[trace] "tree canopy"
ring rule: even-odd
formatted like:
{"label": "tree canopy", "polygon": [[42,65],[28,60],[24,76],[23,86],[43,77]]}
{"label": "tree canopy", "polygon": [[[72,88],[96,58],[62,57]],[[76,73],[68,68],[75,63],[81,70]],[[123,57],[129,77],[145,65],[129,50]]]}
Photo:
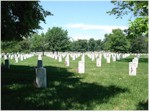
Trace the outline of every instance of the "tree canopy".
{"label": "tree canopy", "polygon": [[42,34],[38,34],[36,33],[31,35],[33,36],[25,38],[23,40],[18,42],[16,41],[2,41],[1,46],[2,44],[2,52],[36,52],[38,51],[43,52],[43,56],[44,55],[44,51],[62,51],[60,52],[69,51],[81,52],[92,51],[103,51],[101,50],[115,52],[120,52],[125,53],[123,52],[142,53],[147,53],[148,51],[148,38],[142,36],[134,39],[128,37],[124,31],[120,29],[115,29],[111,32],[113,33],[105,34],[105,37],[103,41],[99,40],[94,40],[94,38],[90,38],[89,40],[85,40],[87,39],[72,41],[71,43],[70,39],[67,34],[67,31],[62,29],[62,28],[57,27],[53,27],[52,29],[49,28],[45,35],[43,32]]}
{"label": "tree canopy", "polygon": [[69,42],[68,31],[63,29],[59,27],[54,27],[51,29],[49,28],[45,35],[46,41],[48,45],[48,49],[52,51],[66,51],[68,49],[70,41]]}
{"label": "tree canopy", "polygon": [[43,44],[44,39],[41,35],[34,33],[36,34],[33,34],[31,39],[30,40],[30,45],[32,50],[35,51],[42,51],[42,47],[44,43]]}
{"label": "tree canopy", "polygon": [[112,1],[110,2],[116,6],[112,9],[113,10],[106,12],[109,13],[111,15],[116,15],[117,18],[121,18],[125,15],[129,15],[130,14],[135,17],[134,21],[131,21],[129,18],[129,27],[126,31],[125,29],[126,36],[130,42],[131,44],[129,52],[147,52],[148,44],[148,38],[147,40],[148,34],[148,1]]}
{"label": "tree canopy", "polygon": [[88,43],[88,50],[91,51],[95,51],[96,49],[97,44],[93,38],[91,38]]}
{"label": "tree canopy", "polygon": [[115,52],[124,52],[122,53],[128,52],[130,47],[130,43],[128,39],[127,39],[125,35],[121,29],[116,29],[112,30],[112,33],[108,34],[105,35],[105,39],[104,42],[105,40],[104,45],[106,46],[106,50],[109,50]]}
{"label": "tree canopy", "polygon": [[117,7],[115,7],[110,11],[106,12],[110,14],[110,15],[112,14],[117,16],[117,18],[122,18],[123,16],[128,14],[131,13],[136,17],[143,16],[148,16],[148,1],[111,1],[111,3],[112,3]]}
{"label": "tree canopy", "polygon": [[130,26],[128,30],[129,35],[133,36],[133,35],[135,36],[140,35],[144,35],[148,36],[148,1],[111,1],[115,6],[112,10],[107,12],[108,13],[111,15],[116,15],[117,18],[121,18],[125,15],[129,14],[130,13],[135,17],[137,18],[133,21],[130,21]]}
{"label": "tree canopy", "polygon": [[18,40],[22,40],[22,37],[31,34],[33,31],[34,33],[36,29],[40,29],[41,27],[39,25],[40,21],[46,22],[45,21],[45,17],[49,15],[52,15],[52,13],[43,9],[41,5],[39,5],[39,1],[2,1],[1,4],[1,30],[2,28],[1,38],[3,41]]}

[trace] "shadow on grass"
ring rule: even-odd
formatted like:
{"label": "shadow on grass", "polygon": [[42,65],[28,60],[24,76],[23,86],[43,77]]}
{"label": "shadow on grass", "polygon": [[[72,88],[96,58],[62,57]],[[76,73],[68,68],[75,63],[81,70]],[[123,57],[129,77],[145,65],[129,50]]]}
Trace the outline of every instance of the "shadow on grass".
{"label": "shadow on grass", "polygon": [[129,90],[125,88],[122,88],[114,86],[103,86],[93,83],[86,83],[81,81],[82,77],[81,77],[77,74],[72,73],[67,71],[67,69],[63,68],[48,66],[44,67],[47,69],[48,82],[48,88],[44,89],[39,89],[34,87],[32,83],[35,78],[35,72],[34,67],[26,66],[16,66],[12,65],[10,70],[4,71],[2,71],[1,80],[2,80],[1,97],[1,109],[4,110],[71,110],[91,110],[95,109],[95,105],[99,105],[103,103],[106,103],[117,94],[125,92],[129,92]]}
{"label": "shadow on grass", "polygon": [[144,63],[148,63],[148,58],[140,58],[139,61],[140,62]]}
{"label": "shadow on grass", "polygon": [[148,110],[148,100],[145,102],[140,102],[137,107],[137,110]]}
{"label": "shadow on grass", "polygon": [[[132,59],[134,58],[125,58],[123,59],[117,61],[119,62],[132,62]],[[148,63],[148,58],[139,58],[139,62],[142,63]]]}

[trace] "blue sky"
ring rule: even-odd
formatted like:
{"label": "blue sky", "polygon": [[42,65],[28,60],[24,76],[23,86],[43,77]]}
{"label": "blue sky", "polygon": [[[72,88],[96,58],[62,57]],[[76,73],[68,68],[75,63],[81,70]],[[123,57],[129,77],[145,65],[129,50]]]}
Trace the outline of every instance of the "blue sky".
{"label": "blue sky", "polygon": [[45,10],[49,11],[55,15],[46,17],[46,24],[42,23],[40,23],[43,29],[38,31],[39,33],[43,32],[45,33],[46,32],[48,28],[57,27],[61,27],[66,30],[68,31],[68,35],[74,40],[81,39],[89,39],[91,38],[104,40],[104,34],[109,33],[111,33],[112,29],[118,28],[122,29],[126,29],[128,26],[128,19],[132,16],[130,15],[124,16],[123,19],[116,19],[116,16],[107,14],[106,12],[111,10],[114,6],[114,5],[109,2],[111,1],[41,1],[40,5],[41,4]]}

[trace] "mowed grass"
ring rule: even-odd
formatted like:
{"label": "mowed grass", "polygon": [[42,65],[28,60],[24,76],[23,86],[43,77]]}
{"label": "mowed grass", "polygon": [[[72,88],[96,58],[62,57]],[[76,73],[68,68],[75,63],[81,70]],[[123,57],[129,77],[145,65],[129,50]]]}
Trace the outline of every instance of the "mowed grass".
{"label": "mowed grass", "polygon": [[36,56],[20,62],[16,64],[14,60],[10,60],[11,66],[11,70],[3,70],[1,74],[1,109],[4,110],[40,110],[38,109],[45,110],[147,110],[148,108],[148,57],[143,55],[139,61],[139,65],[137,69],[137,76],[129,76],[128,72],[129,62],[133,59],[134,55],[127,58],[114,62],[107,64],[105,59],[103,58],[101,67],[96,67],[96,60],[91,62],[91,59],[86,56],[85,61],[85,74],[78,74],[77,72],[78,62],[82,57],[77,58],[74,62],[70,57],[70,66],[66,67],[64,63],[64,58],[62,63],[58,61],[48,57],[43,57],[43,64],[47,71],[47,75],[48,87],[45,89],[39,89],[34,87],[33,82],[36,76],[35,72],[35,68],[37,64],[37,58]]}

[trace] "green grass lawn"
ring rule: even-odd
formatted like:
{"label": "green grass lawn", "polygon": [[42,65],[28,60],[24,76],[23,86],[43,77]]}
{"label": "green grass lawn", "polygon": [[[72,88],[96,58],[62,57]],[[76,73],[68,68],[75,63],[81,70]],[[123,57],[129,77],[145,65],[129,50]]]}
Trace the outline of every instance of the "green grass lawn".
{"label": "green grass lawn", "polygon": [[37,64],[37,57],[33,57],[20,62],[16,64],[14,60],[10,60],[11,65],[9,70],[2,70],[1,77],[1,110],[39,110],[37,109],[45,110],[147,110],[148,108],[148,56],[141,56],[137,70],[137,76],[128,76],[128,67],[129,63],[133,58],[135,56],[131,56],[125,59],[107,64],[103,58],[102,63],[102,67],[96,67],[96,61],[91,61],[91,59],[86,56],[85,61],[86,59],[85,66],[85,74],[78,74],[77,71],[78,61],[82,58],[80,57],[74,61],[70,60],[70,67],[64,66],[64,58],[62,63],[48,57],[43,57],[43,64],[47,71],[48,88],[44,89],[38,89],[33,86],[33,82],[35,79],[35,68]]}

